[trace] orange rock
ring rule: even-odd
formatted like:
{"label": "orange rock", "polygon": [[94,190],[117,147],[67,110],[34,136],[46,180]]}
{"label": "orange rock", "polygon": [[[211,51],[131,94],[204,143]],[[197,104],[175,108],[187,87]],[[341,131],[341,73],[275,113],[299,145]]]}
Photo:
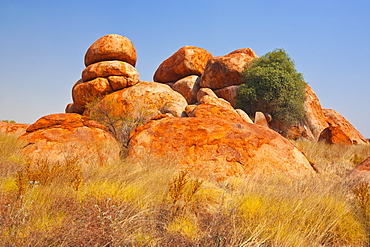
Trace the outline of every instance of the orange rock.
{"label": "orange rock", "polygon": [[225,100],[220,98],[216,98],[208,95],[204,95],[201,99],[198,106],[192,111],[190,116],[188,117],[209,118],[216,118],[228,120],[238,122],[244,122],[246,121],[242,118],[240,116],[230,104],[230,103]]}
{"label": "orange rock", "polygon": [[203,88],[199,89],[199,90],[197,94],[197,101],[199,102],[201,98],[205,95],[208,95],[215,98],[219,98],[218,97],[212,89],[208,88]]}
{"label": "orange rock", "polygon": [[346,119],[340,114],[334,110],[330,109],[324,109],[323,111],[328,122],[332,124],[338,125],[340,128],[344,133],[344,134],[348,136],[353,144],[364,144],[368,143],[368,140]]}
{"label": "orange rock", "polygon": [[182,78],[192,75],[196,75],[200,76],[204,71],[207,62],[213,55],[204,49],[192,46],[186,46],[181,48],[175,53],[167,59],[161,63],[155,73],[153,78],[155,82],[167,83],[168,82],[175,82]]}
{"label": "orange rock", "polygon": [[183,96],[170,88],[169,86],[159,83],[143,81],[131,87],[126,88],[105,96],[100,102],[96,104],[95,109],[102,109],[109,112],[113,116],[119,116],[124,117],[130,114],[140,114],[145,115],[148,119],[160,113],[170,113],[175,116],[179,116],[183,115],[187,103]]}
{"label": "orange rock", "polygon": [[361,163],[355,168],[350,172],[349,177],[352,181],[356,183],[363,182],[370,183],[370,157],[369,157]]}
{"label": "orange rock", "polygon": [[155,156],[174,155],[179,159],[178,168],[186,170],[195,175],[207,178],[221,180],[234,175],[252,174],[261,173],[284,174],[293,176],[314,174],[314,170],[303,154],[287,140],[272,130],[255,124],[235,122],[216,118],[193,118],[165,118],[155,121],[150,121],[145,125],[134,130],[131,134],[129,145],[129,156],[144,156],[148,154]]}
{"label": "orange rock", "polygon": [[172,87],[175,91],[179,92],[187,101],[188,104],[192,104],[197,102],[197,94],[200,88],[199,83],[200,85],[200,80],[199,76],[189,76],[184,78],[177,81]]}
{"label": "orange rock", "polygon": [[238,49],[229,53],[229,55],[232,54],[243,53],[249,56],[254,58],[258,58],[258,57],[255,53],[251,48],[240,48],[242,49]]}
{"label": "orange rock", "polygon": [[253,123],[253,121],[252,121],[247,113],[241,109],[235,109],[235,110],[241,118],[243,118],[246,122],[254,124]]}
{"label": "orange rock", "polygon": [[264,114],[265,113],[260,112],[256,112],[255,114],[255,118],[254,123],[268,128],[270,127],[268,123]]}
{"label": "orange rock", "polygon": [[139,75],[137,70],[131,65],[125,62],[117,61],[104,61],[102,62],[98,62],[90,65],[83,70],[82,75],[82,79],[84,82],[92,80],[97,78],[100,77],[106,78],[110,76],[119,76],[126,77],[128,81],[129,80],[132,80],[131,85],[136,84],[139,80]]}
{"label": "orange rock", "polygon": [[100,38],[91,45],[88,49],[85,55],[85,65],[88,66],[94,63],[102,61],[117,60],[123,61],[128,63],[135,67],[136,61],[137,60],[136,51],[131,41],[126,37],[115,34],[110,34],[104,36]]}
{"label": "orange rock", "polygon": [[305,124],[313,135],[313,137],[317,140],[322,131],[329,126],[326,120],[323,109],[322,108],[320,102],[318,98],[312,89],[307,83],[305,89],[306,95],[306,99],[304,104],[305,116],[304,122]]}
{"label": "orange rock", "polygon": [[29,124],[17,123],[13,123],[1,122],[0,120],[0,133],[16,135],[14,136],[20,136],[26,133],[26,129],[31,125]]}
{"label": "orange rock", "polygon": [[23,149],[24,155],[33,162],[41,161],[58,162],[62,162],[68,157],[72,156],[78,158],[78,161],[84,163],[104,165],[104,164],[118,160],[119,156],[119,146],[113,137],[109,134],[104,126],[78,114],[71,113],[67,114],[52,114],[41,118],[33,124],[29,126],[26,133],[19,137],[29,143]]}
{"label": "orange rock", "polygon": [[218,57],[214,57],[208,61],[203,74],[201,77],[200,87],[203,88],[219,89],[234,85],[238,85],[242,83],[241,73],[243,72],[248,64],[248,62],[257,57],[253,51],[249,52],[241,52],[245,49],[239,49],[240,53],[235,51],[227,55]]}
{"label": "orange rock", "polygon": [[84,110],[84,108],[75,103],[70,103],[66,106],[65,111],[65,113],[75,113],[82,114]]}
{"label": "orange rock", "polygon": [[113,92],[113,90],[110,84],[107,79],[103,78],[96,78],[96,79],[89,81],[85,82],[79,81],[73,86],[72,91],[72,96],[74,103],[75,103],[80,106],[84,107],[89,103],[105,95]]}
{"label": "orange rock", "polygon": [[324,129],[320,135],[318,140],[321,141],[323,141],[329,144],[340,144],[351,145],[353,144],[351,140],[342,130],[339,126],[335,125],[330,125],[330,126]]}
{"label": "orange rock", "polygon": [[107,78],[111,86],[114,91],[120,90],[134,85],[137,83],[138,83],[138,78],[134,77],[118,76],[110,76]]}
{"label": "orange rock", "polygon": [[231,86],[220,89],[214,91],[217,96],[226,100],[235,108],[236,108],[237,104],[236,99],[238,91],[239,86],[238,85],[234,85],[232,86]]}
{"label": "orange rock", "polygon": [[188,114],[186,115],[190,117],[194,115],[192,113],[195,108],[197,108],[198,105],[187,105],[185,109],[185,113]]}

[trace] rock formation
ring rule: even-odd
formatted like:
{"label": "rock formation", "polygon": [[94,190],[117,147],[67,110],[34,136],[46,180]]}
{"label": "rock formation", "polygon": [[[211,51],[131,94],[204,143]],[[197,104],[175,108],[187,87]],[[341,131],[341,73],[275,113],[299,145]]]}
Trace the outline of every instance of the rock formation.
{"label": "rock formation", "polygon": [[175,83],[172,86],[173,89],[178,92],[185,98],[188,103],[189,104],[193,104],[197,102],[197,94],[200,88],[200,77],[198,76],[189,76],[179,80]]}
{"label": "rock formation", "polygon": [[171,82],[175,82],[185,77],[192,75],[202,75],[205,67],[209,59],[212,58],[212,54],[205,50],[201,48],[192,46],[186,46],[181,48],[175,53],[167,59],[160,64],[153,77],[153,81],[164,83]]}
{"label": "rock formation", "polygon": [[1,122],[0,120],[0,133],[16,135],[14,136],[20,136],[26,133],[26,129],[28,128],[30,124],[17,123],[13,123]]}
{"label": "rock formation", "polygon": [[94,121],[75,113],[53,114],[45,116],[41,118],[27,128],[27,132],[19,137],[28,143],[23,149],[23,153],[30,161],[35,162],[45,161],[52,162],[62,162],[66,159],[72,156],[78,158],[79,162],[84,163],[102,165],[111,162],[118,161],[120,149],[118,144],[104,126]]}
{"label": "rock formation", "polygon": [[86,67],[94,63],[104,61],[109,61],[113,60],[124,61],[135,67],[136,62],[137,60],[136,51],[131,41],[127,38],[123,36],[115,34],[110,34],[104,36],[100,38],[91,45],[88,49],[85,55],[85,65]]}
{"label": "rock formation", "polygon": [[350,139],[353,144],[364,144],[368,143],[368,140],[356,129],[354,127],[351,123],[340,114],[334,110],[330,109],[324,109],[324,113],[328,123],[330,123],[330,125],[337,125]]}
{"label": "rock formation", "polygon": [[[142,81],[135,85],[113,93],[106,96],[92,108],[95,109],[106,114],[110,114],[111,116],[124,117],[128,116],[131,114],[141,114],[148,118],[154,117],[156,115],[164,113],[170,113],[174,116],[181,117],[184,113],[187,103],[182,95],[173,90],[169,86],[159,83]],[[89,116],[89,111],[85,113]]]}
{"label": "rock formation", "polygon": [[161,156],[171,154],[176,156],[179,160],[179,167],[199,176],[221,180],[234,175],[263,173],[272,174],[280,173],[293,176],[314,174],[314,170],[303,154],[287,140],[273,130],[257,125],[244,122],[237,122],[216,118],[201,118],[197,117],[181,118],[169,117],[149,122],[145,125],[134,130],[129,143],[129,156],[140,156],[150,154],[156,156]]}
{"label": "rock formation", "polygon": [[242,83],[241,74],[251,60],[258,57],[252,50],[248,48],[249,49],[240,49],[230,53],[227,55],[213,58],[209,60],[207,64],[204,72],[201,78],[200,86],[203,88],[210,88],[215,90],[223,88],[234,85],[238,85]]}
{"label": "rock formation", "polygon": [[102,37],[96,41],[90,46],[85,55],[85,63],[86,67],[82,73],[82,78],[76,82],[72,89],[73,105],[66,106],[66,112],[71,113],[83,113],[87,105],[103,97],[103,96],[134,85],[139,82],[139,72],[134,68],[137,59],[136,55],[136,51],[132,43],[128,38],[115,34],[111,34]]}
{"label": "rock formation", "polygon": [[324,129],[321,133],[319,137],[318,141],[323,141],[329,144],[335,144],[352,145],[353,143],[349,137],[343,131],[338,125],[330,125],[330,126]]}
{"label": "rock formation", "polygon": [[[365,143],[364,138],[343,118],[334,112],[327,110],[323,110],[317,97],[310,87],[306,85],[305,119],[299,124],[288,129],[268,114],[260,112],[255,115],[255,125],[245,112],[235,108],[238,85],[242,83],[242,73],[248,65],[257,55],[249,48],[238,49],[224,56],[214,57],[207,51],[201,48],[190,46],[183,47],[160,64],[154,75],[154,82],[139,81],[139,72],[135,69],[136,59],[136,52],[132,43],[125,37],[117,35],[108,35],[99,39],[90,46],[85,56],[85,68],[82,73],[82,78],[75,83],[72,89],[73,102],[66,107],[67,114],[55,114],[43,117],[28,127],[27,132],[21,137],[29,143],[24,149],[25,154],[33,161],[45,157],[60,161],[71,150],[83,160],[101,165],[118,157],[119,147],[116,141],[102,125],[88,119],[100,113],[113,119],[126,119],[141,117],[144,124],[131,132],[128,147],[128,156],[139,157],[149,154],[156,156],[175,155],[178,159],[178,167],[205,178],[224,179],[230,176],[261,173],[276,173],[297,176],[315,174],[315,169],[300,151],[281,135],[269,128],[270,127],[293,139],[301,137],[324,140],[334,143]],[[337,133],[343,133],[343,138]]]}

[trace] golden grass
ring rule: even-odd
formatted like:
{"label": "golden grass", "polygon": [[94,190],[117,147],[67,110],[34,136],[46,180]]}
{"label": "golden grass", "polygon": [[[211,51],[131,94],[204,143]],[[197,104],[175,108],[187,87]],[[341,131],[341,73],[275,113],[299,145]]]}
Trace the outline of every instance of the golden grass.
{"label": "golden grass", "polygon": [[0,168],[2,172],[0,176],[0,246],[368,246],[370,233],[370,199],[369,186],[363,185],[352,188],[345,183],[346,176],[351,169],[370,154],[369,146],[344,147],[304,141],[294,142],[317,166],[320,172],[316,177],[297,180],[276,176],[244,177],[233,177],[221,182],[201,180],[186,173],[174,169],[173,160],[166,158],[160,159],[132,160],[126,159],[103,166],[84,166],[74,159],[67,159],[56,164],[44,160],[30,165],[24,162],[18,151],[23,145],[11,136],[0,136],[0,146],[6,147],[0,158]]}

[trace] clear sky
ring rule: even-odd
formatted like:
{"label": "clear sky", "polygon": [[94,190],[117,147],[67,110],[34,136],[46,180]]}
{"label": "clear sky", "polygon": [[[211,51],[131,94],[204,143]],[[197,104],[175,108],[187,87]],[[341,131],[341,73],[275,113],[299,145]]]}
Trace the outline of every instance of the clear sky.
{"label": "clear sky", "polygon": [[206,49],[215,56],[221,56],[240,48],[251,48],[260,56],[277,48],[283,48],[295,61],[297,70],[302,73],[319,98],[323,108],[335,109],[345,117],[366,137],[370,137],[370,0],[313,0],[309,1],[297,0],[227,0],[150,1],[130,0],[93,1],[65,0],[61,1],[21,0],[0,0],[0,119],[26,123],[32,123],[44,115],[64,112],[65,106],[71,102],[71,86],[79,79],[84,68],[83,60],[86,51],[91,44],[103,35],[114,33],[128,37],[134,43],[138,56],[137,68],[140,74],[140,79],[152,81],[153,74],[161,62],[185,45],[197,46]]}

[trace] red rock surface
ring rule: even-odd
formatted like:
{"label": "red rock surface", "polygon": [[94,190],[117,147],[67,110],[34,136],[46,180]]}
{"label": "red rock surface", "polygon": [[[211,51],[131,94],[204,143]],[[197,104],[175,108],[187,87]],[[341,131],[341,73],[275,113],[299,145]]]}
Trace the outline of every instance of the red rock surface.
{"label": "red rock surface", "polygon": [[137,58],[136,51],[131,41],[127,38],[123,36],[115,34],[110,34],[104,36],[100,38],[91,45],[88,49],[85,55],[85,65],[88,66],[94,63],[102,61],[115,60],[119,60],[130,64],[135,67],[136,62]]}
{"label": "red rock surface", "polygon": [[328,124],[319,100],[317,96],[312,89],[307,83],[305,89],[306,95],[306,99],[304,104],[305,116],[304,123],[305,123],[307,127],[313,135],[313,137],[317,140],[322,131],[329,126]]}
{"label": "red rock surface", "polygon": [[200,88],[197,94],[197,101],[199,102],[203,96],[208,95],[212,97],[218,98],[218,97],[214,92],[212,89],[208,88]]}
{"label": "red rock surface", "polygon": [[369,157],[361,163],[355,168],[350,172],[349,177],[352,181],[356,183],[363,182],[370,183],[370,157]]}
{"label": "red rock surface", "polygon": [[328,122],[332,124],[338,125],[340,128],[344,133],[346,135],[349,137],[353,144],[364,144],[368,143],[368,140],[346,119],[340,114],[334,110],[330,109],[325,109],[323,110]]}
{"label": "red rock surface", "polygon": [[84,108],[75,103],[70,103],[66,106],[65,111],[65,113],[75,113],[82,114],[84,110]]}
{"label": "red rock surface", "polygon": [[303,154],[287,140],[272,130],[255,124],[235,122],[216,118],[179,118],[170,117],[148,122],[143,126],[136,128],[131,134],[129,145],[129,156],[143,156],[150,154],[154,156],[174,155],[179,159],[178,168],[186,170],[198,176],[221,180],[234,175],[264,173],[298,175],[307,175],[314,174],[314,170]]}
{"label": "red rock surface", "polygon": [[248,48],[244,49],[240,49],[231,53],[227,55],[218,57],[214,57],[208,61],[201,79],[200,87],[204,88],[219,89],[234,85],[238,85],[242,83],[241,74],[247,66],[248,62],[257,57],[253,51],[247,52]]}
{"label": "red rock surface", "polygon": [[159,83],[143,81],[133,86],[115,92],[104,97],[95,107],[98,109],[107,109],[110,114],[117,116],[126,116],[134,112],[146,115],[148,119],[160,113],[170,113],[175,116],[181,116],[185,110],[187,103],[183,96],[170,88],[169,86]]}
{"label": "red rock surface", "polygon": [[167,82],[175,82],[185,77],[192,75],[196,75],[200,76],[204,71],[204,69],[209,59],[212,58],[212,54],[204,49],[192,46],[186,46],[181,48],[175,53],[167,59],[160,64],[154,75],[153,80],[156,82],[166,83]]}
{"label": "red rock surface", "polygon": [[104,61],[102,62],[98,62],[90,65],[83,70],[82,75],[82,80],[85,82],[101,77],[106,78],[112,76],[121,76],[127,78],[126,80],[131,80],[130,84],[132,85],[136,84],[139,80],[139,75],[137,70],[131,65],[125,62],[117,61]]}
{"label": "red rock surface", "polygon": [[63,161],[66,157],[73,156],[78,158],[81,162],[86,163],[103,165],[109,162],[116,161],[119,157],[119,145],[111,135],[107,131],[105,127],[97,122],[91,120],[78,114],[68,113],[70,114],[53,114],[42,117],[33,124],[29,126],[26,133],[20,137],[28,143],[23,149],[23,153],[32,161],[36,162],[40,160],[47,160],[51,162],[58,162]]}
{"label": "red rock surface", "polygon": [[335,125],[330,125],[330,126],[324,129],[320,135],[318,140],[321,141],[323,141],[329,144],[338,144],[351,145],[353,144],[351,140],[342,130],[339,126]]}
{"label": "red rock surface", "polygon": [[211,96],[206,95],[201,98],[201,99],[198,106],[194,109],[190,115],[190,117],[207,118],[215,118],[238,122],[244,122],[246,121],[242,118],[240,116],[230,104],[230,103],[225,100],[220,98],[216,98]]}
{"label": "red rock surface", "polygon": [[231,86],[220,89],[214,91],[217,96],[226,100],[235,108],[236,108],[237,104],[236,98],[237,96],[239,86],[238,85],[234,85],[232,86]]}
{"label": "red rock surface", "polygon": [[13,123],[1,122],[0,120],[0,133],[9,134],[11,134],[17,136],[23,135],[26,131],[30,124],[17,123]]}
{"label": "red rock surface", "polygon": [[270,127],[268,123],[264,114],[265,113],[260,112],[256,112],[255,114],[255,118],[254,123],[268,128]]}
{"label": "red rock surface", "polygon": [[197,94],[200,88],[200,77],[198,76],[189,76],[184,78],[177,81],[172,87],[175,91],[179,92],[187,101],[188,104],[193,104],[197,102]]}
{"label": "red rock surface", "polygon": [[239,116],[245,120],[246,122],[254,124],[253,123],[253,122],[247,113],[241,109],[235,109],[235,110],[239,115]]}
{"label": "red rock surface", "polygon": [[113,92],[113,90],[110,84],[107,79],[103,78],[96,78],[96,79],[89,81],[85,82],[79,81],[73,86],[72,91],[72,96],[74,103],[75,103],[80,106],[84,107],[89,103],[105,95]]}

